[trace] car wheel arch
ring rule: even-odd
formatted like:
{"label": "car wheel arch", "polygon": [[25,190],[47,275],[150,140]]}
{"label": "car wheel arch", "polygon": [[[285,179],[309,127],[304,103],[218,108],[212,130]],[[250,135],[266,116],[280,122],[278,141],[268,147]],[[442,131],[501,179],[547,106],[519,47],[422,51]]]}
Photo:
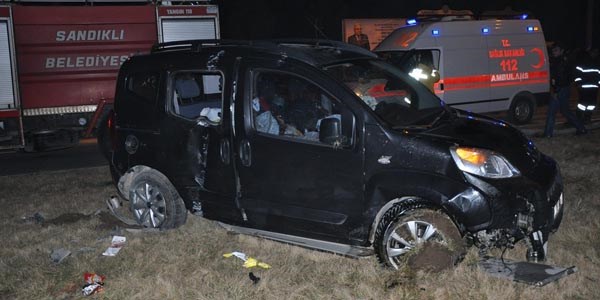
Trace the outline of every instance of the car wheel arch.
{"label": "car wheel arch", "polygon": [[461,234],[462,235],[465,233],[464,226],[440,203],[430,200],[426,197],[413,195],[411,196],[403,196],[397,197],[387,202],[378,209],[370,225],[368,241],[372,245],[374,241],[375,237],[376,230],[384,215],[397,204],[401,204],[409,209],[412,207],[422,206],[434,208],[439,210],[448,216],[453,222]]}

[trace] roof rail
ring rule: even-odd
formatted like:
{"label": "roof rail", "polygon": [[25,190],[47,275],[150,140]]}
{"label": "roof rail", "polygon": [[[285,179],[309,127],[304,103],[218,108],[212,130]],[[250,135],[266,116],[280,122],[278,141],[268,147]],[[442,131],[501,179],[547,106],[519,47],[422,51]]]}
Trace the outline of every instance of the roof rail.
{"label": "roof rail", "polygon": [[290,51],[281,49],[281,47],[300,47],[304,46],[318,48],[327,48],[333,50],[342,50],[356,52],[366,55],[376,56],[372,52],[360,47],[339,41],[320,39],[290,39],[268,40],[226,40],[209,39],[205,40],[185,40],[154,44],[150,52],[154,53],[167,51],[186,50],[196,52],[200,52],[203,47],[212,46],[225,46],[230,45],[255,47],[264,49],[275,53],[283,51]]}
{"label": "roof rail", "polygon": [[208,46],[223,45],[252,45],[252,41],[238,40],[230,40],[208,39],[202,40],[186,40],[158,43],[154,44],[151,49],[151,53],[176,50],[188,50],[198,52],[204,47]]}
{"label": "roof rail", "polygon": [[278,45],[285,46],[309,46],[317,48],[329,48],[333,50],[338,49],[348,51],[358,52],[369,55],[374,55],[373,53],[361,47],[343,42],[339,41],[332,40],[326,39],[280,39],[271,41]]}

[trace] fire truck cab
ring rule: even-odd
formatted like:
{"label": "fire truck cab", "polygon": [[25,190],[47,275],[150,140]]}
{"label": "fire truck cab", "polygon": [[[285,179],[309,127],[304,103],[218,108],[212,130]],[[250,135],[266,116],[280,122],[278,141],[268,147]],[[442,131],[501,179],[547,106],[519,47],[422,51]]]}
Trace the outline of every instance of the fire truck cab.
{"label": "fire truck cab", "polygon": [[218,7],[205,1],[160,1],[138,0],[119,1],[93,0],[50,1],[12,0],[0,0],[0,149],[11,149],[20,148],[30,151],[60,148],[76,144],[80,137],[91,136],[99,123],[112,107],[118,70],[121,64],[131,56],[150,52],[151,46],[157,43],[193,39],[220,39]]}
{"label": "fire truck cab", "polygon": [[[508,111],[509,120],[518,124],[527,123],[532,117],[537,103],[547,99],[549,91],[549,74],[548,57],[541,25],[538,20],[528,19],[524,16],[517,19],[501,19],[475,20],[468,15],[449,15],[423,21],[414,18],[407,21],[407,25],[397,29],[378,45],[374,51],[410,73],[421,64],[428,65],[439,73],[439,80],[433,86],[434,93],[449,105],[460,109],[479,113],[501,111]],[[423,77],[432,74],[411,73]]]}

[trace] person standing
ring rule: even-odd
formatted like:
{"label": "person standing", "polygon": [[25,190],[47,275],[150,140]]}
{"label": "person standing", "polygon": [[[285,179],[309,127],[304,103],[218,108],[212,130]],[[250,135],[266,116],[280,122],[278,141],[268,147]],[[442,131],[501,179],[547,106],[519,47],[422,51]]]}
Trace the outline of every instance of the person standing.
{"label": "person standing", "polygon": [[360,23],[355,23],[354,26],[354,34],[350,36],[347,38],[347,42],[350,44],[356,45],[365,49],[370,50],[370,43],[367,35],[362,33],[362,28]]}
{"label": "person standing", "polygon": [[598,91],[600,84],[600,67],[594,61],[591,55],[586,52],[582,52],[579,57],[575,69],[575,77],[574,81],[577,87],[579,96],[578,98],[577,113],[578,117],[586,123],[591,121],[591,117],[592,113],[595,109],[598,95]]}
{"label": "person standing", "polygon": [[568,122],[576,128],[576,135],[588,133],[582,122],[570,111],[569,106],[570,89],[572,73],[572,67],[564,54],[564,49],[556,42],[551,48],[550,66],[551,86],[551,92],[545,127],[544,134],[543,132],[544,137],[552,137],[555,123],[555,118],[557,110],[560,110],[561,114],[566,118]]}

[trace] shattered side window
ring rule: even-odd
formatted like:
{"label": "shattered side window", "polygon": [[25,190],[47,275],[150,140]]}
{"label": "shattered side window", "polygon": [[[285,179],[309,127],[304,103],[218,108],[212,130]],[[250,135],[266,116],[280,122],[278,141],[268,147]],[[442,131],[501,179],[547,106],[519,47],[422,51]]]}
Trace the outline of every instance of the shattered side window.
{"label": "shattered side window", "polygon": [[159,73],[135,73],[128,76],[127,81],[127,89],[141,100],[150,103],[155,103],[158,92]]}
{"label": "shattered side window", "polygon": [[[284,136],[306,141],[319,142],[319,131],[321,120],[329,118],[335,118],[341,121],[342,117],[342,107],[339,102],[319,87],[305,79],[288,73],[263,71],[256,74],[254,79],[252,103],[253,119],[254,126],[257,131],[267,134],[278,136]],[[342,122],[342,133],[344,130],[344,123]],[[345,118],[352,119],[350,114]]]}
{"label": "shattered side window", "polygon": [[222,75],[218,73],[187,71],[177,72],[173,77],[172,84],[172,94],[171,109],[177,115],[189,119],[195,119],[202,116],[208,118],[211,122],[216,123],[220,122],[221,117],[222,97],[223,90],[222,87]]}

